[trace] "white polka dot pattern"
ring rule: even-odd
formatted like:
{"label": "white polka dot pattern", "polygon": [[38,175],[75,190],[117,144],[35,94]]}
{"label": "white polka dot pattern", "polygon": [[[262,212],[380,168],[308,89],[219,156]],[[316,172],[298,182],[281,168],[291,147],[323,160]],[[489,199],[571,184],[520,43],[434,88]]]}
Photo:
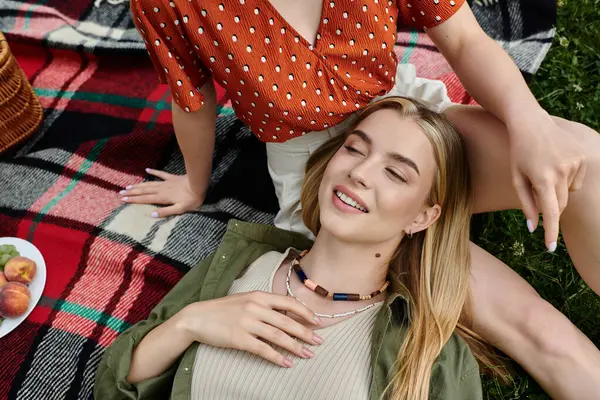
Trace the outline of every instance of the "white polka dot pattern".
{"label": "white polka dot pattern", "polygon": [[409,0],[387,1],[376,0],[326,1],[314,44],[295,31],[268,0],[197,1],[183,0],[132,0],[132,12],[138,28],[145,41],[162,83],[168,83],[180,108],[190,112],[198,110],[202,105],[203,96],[198,90],[211,77],[223,86],[232,100],[236,114],[263,141],[285,141],[310,131],[321,130],[338,123],[355,111],[364,107],[376,96],[386,93],[393,87],[397,60],[394,51],[399,13],[402,21],[416,27],[431,27],[444,21],[461,6],[464,0]]}

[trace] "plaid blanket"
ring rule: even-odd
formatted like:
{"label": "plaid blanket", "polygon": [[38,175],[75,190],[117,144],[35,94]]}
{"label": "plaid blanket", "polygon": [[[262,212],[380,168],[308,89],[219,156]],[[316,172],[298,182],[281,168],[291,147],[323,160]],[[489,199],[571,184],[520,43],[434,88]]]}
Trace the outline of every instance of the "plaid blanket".
{"label": "plaid blanket", "polygon": [[46,111],[43,135],[26,156],[10,158],[0,163],[0,236],[16,236],[29,240],[40,249],[46,261],[48,278],[42,299],[28,319],[12,333],[0,340],[0,399],[91,399],[95,369],[104,350],[120,332],[145,317],[186,271],[214,250],[224,232],[226,221],[232,217],[270,224],[278,203],[267,171],[265,148],[232,114],[229,107],[220,107],[214,160],[213,185],[202,211],[164,220],[150,218],[152,207],[121,204],[117,193],[123,186],[144,180],[144,167],[164,168],[172,172],[183,172],[183,163],[172,132],[169,94],[165,86],[159,86],[149,60],[144,57],[98,57],[88,54],[16,44],[12,49],[33,83]]}
{"label": "plaid blanket", "polygon": [[[0,342],[0,399],[91,399],[96,367],[104,351],[119,333],[146,316],[182,275],[216,247],[229,218],[271,224],[278,204],[267,170],[265,148],[233,114],[228,98],[221,90],[211,189],[201,211],[163,220],[150,219],[151,206],[121,204],[117,192],[125,186],[148,178],[143,171],[147,166],[181,174],[185,168],[172,131],[169,91],[158,83],[156,75],[133,30],[125,5],[116,0],[90,2],[83,0],[65,2],[42,0],[33,2],[0,0],[0,28],[6,32],[14,54],[30,79],[45,109],[45,119],[36,136],[17,152],[0,160],[0,236],[24,237],[38,247],[46,259],[48,277],[42,300],[25,322]],[[417,32],[399,32],[397,52],[401,61],[416,64],[419,75],[444,80],[454,102],[468,103],[472,101],[427,37]]]}

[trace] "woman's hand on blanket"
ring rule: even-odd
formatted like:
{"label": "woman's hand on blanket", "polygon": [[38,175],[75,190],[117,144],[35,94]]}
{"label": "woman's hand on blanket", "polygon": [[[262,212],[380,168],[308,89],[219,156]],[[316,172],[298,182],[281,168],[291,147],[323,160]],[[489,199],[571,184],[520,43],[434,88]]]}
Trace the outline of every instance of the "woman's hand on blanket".
{"label": "woman's hand on blanket", "polygon": [[559,219],[568,202],[569,192],[580,189],[584,180],[586,169],[586,157],[583,149],[573,136],[559,126],[545,111],[540,118],[525,118],[507,127],[510,134],[511,167],[513,182],[528,221],[528,228],[532,231],[537,228],[539,212],[543,215],[543,224],[545,232],[545,240],[548,250],[552,252],[556,249],[556,244],[559,232]]}
{"label": "woman's hand on blanket", "polygon": [[316,327],[321,322],[311,310],[292,297],[257,291],[229,296],[213,300],[194,303],[186,307],[177,315],[179,328],[188,335],[190,342],[195,341],[217,347],[238,349],[253,353],[280,366],[289,368],[293,366],[291,360],[272,347],[269,343],[277,345],[302,358],[313,358],[313,353],[294,337],[312,345],[321,345],[323,339],[307,327],[279,311],[292,312]]}
{"label": "woman's hand on blanket", "polygon": [[204,194],[200,194],[196,193],[192,190],[188,180],[187,175],[174,175],[161,171],[150,169],[146,169],[147,173],[163,180],[157,181],[144,182],[129,186],[124,190],[120,192],[123,201],[128,203],[143,204],[152,204],[167,205],[153,211],[152,217],[159,218],[182,214],[189,211],[197,210],[202,204],[204,200]]}

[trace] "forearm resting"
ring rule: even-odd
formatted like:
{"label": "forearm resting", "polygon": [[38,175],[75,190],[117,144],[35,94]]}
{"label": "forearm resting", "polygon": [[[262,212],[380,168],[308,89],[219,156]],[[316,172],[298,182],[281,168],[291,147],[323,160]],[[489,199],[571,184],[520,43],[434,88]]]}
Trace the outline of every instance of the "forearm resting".
{"label": "forearm resting", "polygon": [[212,157],[214,149],[216,116],[216,94],[214,84],[210,81],[202,87],[201,92],[204,96],[204,106],[196,112],[188,113],[182,110],[173,101],[173,123],[176,136],[184,158],[186,170],[190,184],[190,188],[198,195],[204,197],[210,178],[212,167]]}
{"label": "forearm resting", "polygon": [[181,323],[179,313],[173,317],[157,327],[145,336],[133,352],[130,370],[126,380],[131,384],[135,384],[156,377],[160,375],[170,368],[192,343],[192,342],[186,335]]}

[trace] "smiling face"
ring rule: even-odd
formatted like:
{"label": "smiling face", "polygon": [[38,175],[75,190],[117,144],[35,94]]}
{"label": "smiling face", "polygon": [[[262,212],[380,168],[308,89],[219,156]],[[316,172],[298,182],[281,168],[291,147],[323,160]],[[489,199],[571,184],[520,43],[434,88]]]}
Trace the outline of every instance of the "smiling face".
{"label": "smiling face", "polygon": [[437,168],[432,145],[426,135],[412,118],[402,116],[395,110],[381,109],[362,120],[329,162],[319,188],[320,226],[343,240],[376,243],[399,241],[405,232],[417,232],[432,224],[439,214],[439,206],[426,204]]}

